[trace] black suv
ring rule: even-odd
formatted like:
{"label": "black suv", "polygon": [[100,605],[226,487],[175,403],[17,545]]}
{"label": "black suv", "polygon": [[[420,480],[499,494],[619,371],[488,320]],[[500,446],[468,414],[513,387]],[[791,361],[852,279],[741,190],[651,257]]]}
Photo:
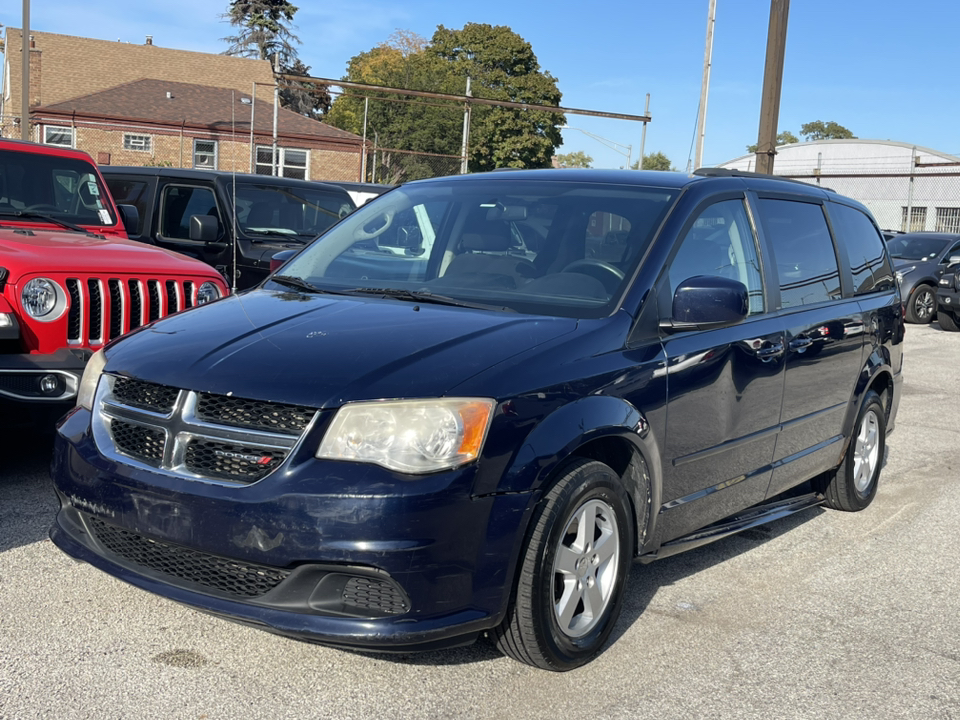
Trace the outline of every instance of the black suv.
{"label": "black suv", "polygon": [[882,236],[869,212],[857,202],[807,184],[726,171],[685,175],[667,172],[544,170],[469,175],[408,183],[363,206],[297,255],[260,286],[133,332],[94,355],[82,380],[77,409],[61,423],[52,471],[61,506],[51,537],[61,549],[139,587],[237,621],[338,646],[398,650],[461,644],[489,631],[504,654],[554,671],[577,667],[597,655],[616,623],[632,561],[649,562],[820,504],[853,512],[872,502],[900,400],[903,329],[901,298]]}
{"label": "black suv", "polygon": [[[281,177],[202,170],[147,167],[101,166],[101,170],[115,202],[135,206],[139,213],[139,227],[129,238],[153,244],[197,258],[217,268],[232,287],[244,289],[261,282],[269,272],[271,258],[277,252],[301,248],[357,207],[346,190],[338,186]],[[231,233],[234,199],[236,210],[235,232]]]}

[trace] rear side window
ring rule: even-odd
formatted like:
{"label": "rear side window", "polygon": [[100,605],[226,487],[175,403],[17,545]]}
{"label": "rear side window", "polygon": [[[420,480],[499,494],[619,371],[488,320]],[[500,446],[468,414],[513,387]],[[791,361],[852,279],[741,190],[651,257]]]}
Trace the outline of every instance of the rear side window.
{"label": "rear side window", "polygon": [[127,179],[113,178],[106,181],[115,203],[133,205],[138,209],[139,221],[136,234],[141,236],[147,211],[147,191],[148,183],[144,181]]}
{"label": "rear side window", "polygon": [[842,296],[838,263],[831,237],[822,208],[819,204],[779,199],[760,199],[759,204],[762,227],[775,256],[780,286],[782,309],[797,307],[838,299]]}
{"label": "rear side window", "polygon": [[855,296],[856,295],[893,289],[894,277],[892,268],[885,252],[882,236],[867,216],[859,210],[843,205],[832,203],[830,207],[830,213],[839,242],[846,248],[850,262]]}

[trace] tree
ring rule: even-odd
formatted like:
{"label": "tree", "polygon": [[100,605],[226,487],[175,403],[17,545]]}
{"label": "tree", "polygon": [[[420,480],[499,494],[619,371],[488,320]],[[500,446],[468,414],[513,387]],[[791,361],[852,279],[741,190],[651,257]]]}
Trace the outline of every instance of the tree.
{"label": "tree", "polygon": [[662,152],[648,154],[643,156],[642,163],[638,160],[632,164],[631,169],[637,169],[661,171],[676,171],[668,157]]}
{"label": "tree", "polygon": [[814,141],[828,139],[854,139],[856,138],[850,130],[832,121],[824,123],[823,121],[814,121],[801,125],[800,133],[804,137],[806,141]]}
{"label": "tree", "polygon": [[[458,95],[465,93],[467,77],[471,78],[471,92],[474,97],[558,106],[561,97],[554,78],[541,71],[530,45],[507,27],[467,23],[461,31],[439,27],[430,41],[409,32],[398,31],[386,42],[350,59],[344,80],[391,87]],[[330,125],[359,134],[363,131],[364,97],[372,99],[367,108],[367,137],[374,136],[379,147],[444,155],[460,155],[464,104],[440,99],[416,99],[400,94],[369,91],[348,90],[336,100],[325,119]],[[562,114],[474,105],[471,110],[469,169],[473,171],[504,167],[550,167],[555,148],[561,144],[559,126],[563,124]],[[414,173],[438,174],[423,164],[424,158],[403,157],[400,153],[387,154],[393,174],[403,164],[403,179],[412,179]],[[459,166],[450,166],[449,172],[456,172]],[[438,163],[449,158],[435,158]]]}
{"label": "tree", "polygon": [[593,158],[582,151],[575,151],[570,153],[556,155],[555,158],[559,167],[570,168],[588,168],[592,167]]}
{"label": "tree", "polygon": [[[781,131],[776,138],[776,145],[779,146],[790,144],[798,143],[799,139],[790,131]],[[757,144],[747,145],[747,152],[751,154],[755,154],[758,148]]]}
{"label": "tree", "polygon": [[[308,75],[310,70],[299,58],[295,43],[299,45],[299,39],[291,30],[292,21],[298,8],[286,0],[233,0],[222,17],[235,27],[239,28],[237,34],[222,39],[230,45],[224,54],[236,56],[270,60],[281,74]],[[331,99],[326,87],[319,84],[283,80],[280,84],[280,100],[282,105],[301,114],[317,119],[330,108]]]}

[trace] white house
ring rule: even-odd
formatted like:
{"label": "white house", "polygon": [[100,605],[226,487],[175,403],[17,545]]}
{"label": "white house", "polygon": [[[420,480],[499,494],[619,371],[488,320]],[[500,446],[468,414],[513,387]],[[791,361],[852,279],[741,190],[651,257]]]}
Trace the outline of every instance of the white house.
{"label": "white house", "polygon": [[[814,141],[778,146],[774,164],[774,174],[824,186],[861,201],[871,210],[882,228],[896,230],[921,230],[960,233],[960,157],[906,143],[877,140],[848,139]],[[742,170],[755,170],[756,156],[751,154],[730,161],[718,167]],[[908,229],[907,216],[912,219]]]}

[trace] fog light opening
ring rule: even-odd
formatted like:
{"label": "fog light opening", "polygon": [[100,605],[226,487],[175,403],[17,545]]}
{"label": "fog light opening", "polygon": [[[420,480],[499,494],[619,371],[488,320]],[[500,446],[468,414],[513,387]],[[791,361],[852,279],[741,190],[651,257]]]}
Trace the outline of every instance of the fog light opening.
{"label": "fog light opening", "polygon": [[40,380],[40,390],[44,395],[51,396],[62,394],[63,390],[63,383],[60,377],[54,374],[46,374]]}

